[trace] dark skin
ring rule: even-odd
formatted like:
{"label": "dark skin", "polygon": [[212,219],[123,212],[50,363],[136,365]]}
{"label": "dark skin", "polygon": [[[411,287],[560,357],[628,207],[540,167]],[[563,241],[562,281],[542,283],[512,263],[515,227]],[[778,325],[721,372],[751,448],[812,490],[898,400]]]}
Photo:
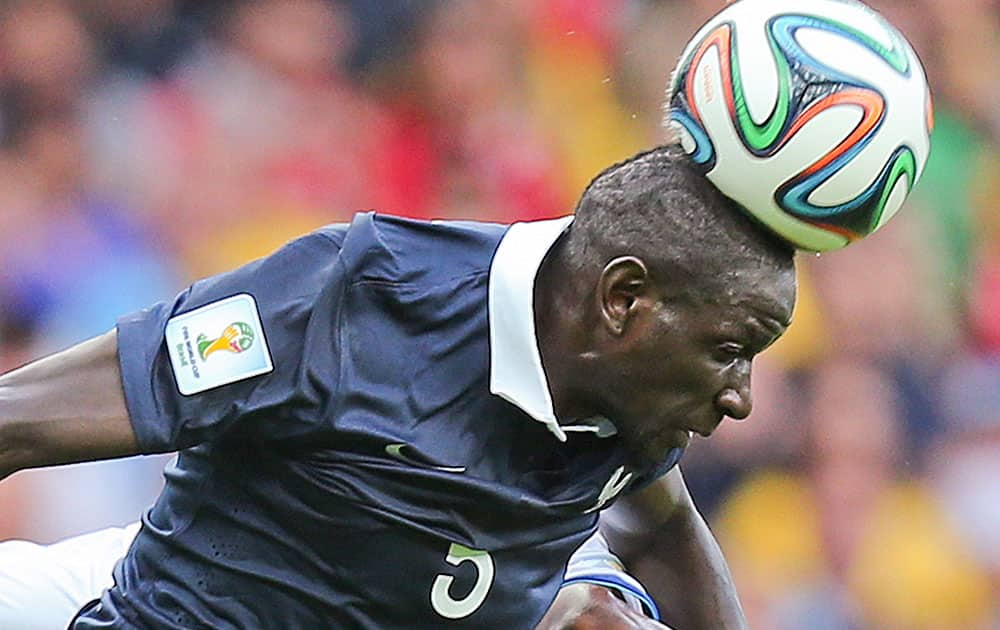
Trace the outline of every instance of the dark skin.
{"label": "dark skin", "polygon": [[794,267],[754,268],[732,272],[737,281],[723,289],[698,290],[686,285],[674,286],[653,277],[648,264],[636,256],[616,256],[595,276],[563,271],[558,247],[554,256],[543,264],[535,290],[540,347],[558,418],[572,419],[601,414],[611,419],[634,450],[637,461],[661,461],[669,448],[686,445],[691,432],[708,437],[726,416],[740,421],[748,416],[752,407],[750,383],[752,359],[780,336],[789,325],[795,297]]}
{"label": "dark skin", "polygon": [[535,630],[669,630],[668,627],[634,611],[608,589],[594,584],[575,583],[561,589],[559,595]]}
{"label": "dark skin", "polygon": [[[638,462],[661,459],[669,448],[686,444],[692,430],[707,437],[725,417],[743,419],[751,412],[750,369],[752,357],[779,336],[790,320],[795,291],[794,269],[761,267],[734,271],[739,281],[730,283],[727,290],[699,294],[655,280],[646,261],[634,256],[618,256],[589,275],[567,270],[557,249],[543,264],[536,285],[536,315],[540,347],[558,418],[564,421],[601,414],[613,420]],[[0,479],[21,469],[134,455],[139,452],[125,404],[117,358],[117,334],[113,331],[0,377]],[[618,502],[635,526],[609,533],[609,540],[627,563],[639,557],[631,551],[641,549],[649,561],[639,566],[638,578],[655,585],[674,583],[674,589],[651,592],[668,609],[668,623],[684,629],[745,628],[745,622],[728,569],[712,534],[691,501],[678,468],[649,487]],[[594,608],[577,609],[581,624],[596,613]],[[627,622],[618,608],[605,611]]]}
{"label": "dark skin", "polygon": [[112,331],[66,350],[34,362],[0,377],[0,479],[22,469],[136,455],[138,448],[125,405],[117,356],[117,332]]}
{"label": "dark skin", "polygon": [[[665,279],[654,279],[648,263],[635,256],[616,256],[594,275],[568,272],[558,245],[542,266],[535,291],[539,345],[559,419],[586,418],[600,413],[613,421],[638,463],[661,461],[670,448],[686,445],[692,432],[708,437],[724,418],[745,419],[752,409],[750,382],[752,359],[780,336],[790,323],[795,297],[794,267],[764,265],[732,270],[732,279],[723,290],[693,290],[689,281],[674,287]],[[606,532],[612,546],[666,609],[668,623],[684,629],[746,628],[746,624],[732,579],[717,543],[691,499],[678,467],[641,492],[618,500],[619,509],[628,514],[629,528]]]}

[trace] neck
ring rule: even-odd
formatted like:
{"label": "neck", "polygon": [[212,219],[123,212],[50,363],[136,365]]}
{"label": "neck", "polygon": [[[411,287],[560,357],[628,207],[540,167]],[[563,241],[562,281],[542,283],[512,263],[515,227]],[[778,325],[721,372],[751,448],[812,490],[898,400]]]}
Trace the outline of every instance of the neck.
{"label": "neck", "polygon": [[534,288],[534,312],[536,332],[542,364],[547,378],[557,419],[562,424],[595,415],[580,395],[581,371],[577,359],[580,355],[581,337],[585,320],[586,294],[579,289],[583,284],[576,273],[565,263],[565,234],[553,246],[540,266]]}

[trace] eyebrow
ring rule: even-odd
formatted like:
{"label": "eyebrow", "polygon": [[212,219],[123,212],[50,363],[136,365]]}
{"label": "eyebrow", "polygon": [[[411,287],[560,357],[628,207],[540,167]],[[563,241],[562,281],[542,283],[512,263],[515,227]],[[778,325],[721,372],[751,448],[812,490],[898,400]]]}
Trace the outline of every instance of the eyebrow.
{"label": "eyebrow", "polygon": [[747,322],[747,326],[751,333],[751,337],[758,352],[765,350],[777,340],[787,329],[788,325],[775,318],[754,315]]}

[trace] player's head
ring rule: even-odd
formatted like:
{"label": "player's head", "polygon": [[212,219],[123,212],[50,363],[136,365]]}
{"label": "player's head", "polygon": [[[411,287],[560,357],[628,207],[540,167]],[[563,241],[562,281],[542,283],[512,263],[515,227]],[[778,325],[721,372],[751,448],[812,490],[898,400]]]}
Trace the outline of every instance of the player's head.
{"label": "player's head", "polygon": [[629,255],[641,257],[660,281],[674,285],[674,290],[700,293],[727,289],[745,267],[765,266],[786,270],[793,268],[794,249],[761,228],[699,173],[678,145],[665,145],[639,154],[604,170],[591,181],[578,203],[571,237],[567,243],[570,260],[581,266],[591,265],[595,259],[611,260],[614,256]]}
{"label": "player's head", "polygon": [[678,147],[658,147],[599,173],[581,197],[571,229],[558,246],[556,267],[563,268],[562,293],[583,302],[574,312],[557,307],[555,318],[568,333],[561,338],[571,350],[565,361],[572,366],[555,397],[564,396],[585,411],[597,411],[614,421],[624,438],[649,457],[659,457],[670,447],[686,444],[687,430],[709,435],[724,417],[743,418],[750,412],[750,365],[752,357],[784,331],[790,319],[795,294],[794,251],[760,229],[692,167]]}

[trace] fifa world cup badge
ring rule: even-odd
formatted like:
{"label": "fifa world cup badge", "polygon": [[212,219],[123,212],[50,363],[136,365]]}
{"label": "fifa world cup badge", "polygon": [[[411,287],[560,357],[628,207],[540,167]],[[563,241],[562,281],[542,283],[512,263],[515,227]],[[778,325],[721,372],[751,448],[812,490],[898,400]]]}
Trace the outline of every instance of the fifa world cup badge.
{"label": "fifa world cup badge", "polygon": [[201,307],[170,319],[166,325],[165,339],[178,389],[182,395],[190,395],[271,372],[274,367],[266,342],[256,302],[250,294],[240,294]]}

